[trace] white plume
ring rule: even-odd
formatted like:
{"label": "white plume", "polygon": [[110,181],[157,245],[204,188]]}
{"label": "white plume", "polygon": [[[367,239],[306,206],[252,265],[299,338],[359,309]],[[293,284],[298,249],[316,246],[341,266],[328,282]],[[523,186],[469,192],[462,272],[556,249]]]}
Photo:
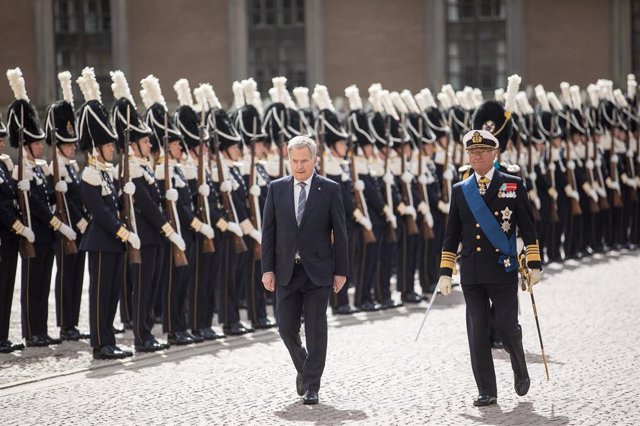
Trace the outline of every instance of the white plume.
{"label": "white plume", "polygon": [[516,102],[521,113],[524,114],[530,114],[534,112],[530,104],[529,103],[527,95],[524,91],[520,91],[516,96]]}
{"label": "white plume", "polygon": [[202,89],[207,103],[209,108],[213,108],[220,109],[222,108],[221,104],[211,84],[207,83],[199,85]]}
{"label": "white plume", "polygon": [[201,84],[193,90],[193,96],[195,99],[195,103],[193,107],[194,110],[199,113],[203,111],[208,111],[209,107],[206,96],[204,91],[203,84]]}
{"label": "white plume", "polygon": [[399,117],[391,99],[390,94],[388,90],[382,90],[380,93],[380,99],[385,112],[393,117],[394,119],[399,120]]}
{"label": "white plume", "polygon": [[234,106],[237,110],[238,109],[245,105],[245,101],[244,97],[243,88],[241,82],[237,81],[234,81],[232,85],[232,90],[234,97]]}
{"label": "white plume", "polygon": [[291,95],[288,90],[285,90],[283,94],[284,98],[283,102],[286,107],[290,109],[297,109],[297,107],[291,96]]}
{"label": "white plume", "polygon": [[85,101],[98,100],[96,101],[101,102],[101,94],[99,86],[96,79],[94,69],[91,67],[85,67],[82,71],[82,75],[76,80],[78,83],[85,99]]}
{"label": "white plume", "polygon": [[412,94],[409,90],[406,89],[401,92],[401,97],[405,104],[408,110],[414,113],[420,113],[421,111],[416,102]]}
{"label": "white plume", "polygon": [[506,92],[505,97],[505,110],[510,112],[514,111],[516,106],[515,101],[516,96],[518,92],[521,81],[522,80],[520,76],[516,74],[514,74],[508,77],[508,83]]}
{"label": "white plume", "polygon": [[423,89],[419,92],[423,95],[426,107],[422,109],[424,110],[430,108],[437,108],[437,105],[430,90],[431,89],[425,88]]}
{"label": "white plume", "polygon": [[546,92],[543,86],[539,84],[534,88],[536,98],[537,98],[538,103],[543,111],[548,112],[552,111],[551,110],[548,97]]}
{"label": "white plume", "polygon": [[570,92],[570,84],[567,82],[561,82],[560,86],[561,90],[562,100],[564,104],[569,106],[571,108],[572,100]]}
{"label": "white plume", "polygon": [[362,101],[359,94],[359,89],[355,84],[345,88],[345,95],[348,100],[350,110],[355,110],[362,109],[363,105],[362,106]]}
{"label": "white plume", "polygon": [[188,80],[184,78],[182,78],[175,82],[173,87],[177,95],[178,100],[180,106],[187,105],[193,107],[194,104]]}
{"label": "white plume", "polygon": [[328,109],[332,111],[334,110],[334,108],[327,89],[326,86],[316,84],[312,98],[319,110]]}
{"label": "white plume", "polygon": [[582,110],[582,99],[580,90],[579,86],[575,85],[571,85],[569,91],[570,89],[570,92],[573,110],[574,109]]}
{"label": "white plume", "polygon": [[459,105],[464,109],[470,109],[468,104],[466,95],[464,91],[460,90],[461,91],[456,91],[456,98]]}
{"label": "white plume", "polygon": [[628,74],[627,77],[627,96],[632,99],[634,99],[636,95],[638,85],[634,74]]}
{"label": "white plume", "polygon": [[10,85],[14,94],[15,100],[24,100],[29,102],[29,98],[27,95],[25,83],[21,69],[19,67],[7,70],[6,74]]}
{"label": "white plume", "polygon": [[293,94],[296,100],[298,108],[305,109],[310,107],[309,94],[309,89],[306,87],[295,87],[293,90]]}
{"label": "white plume", "polygon": [[598,108],[599,104],[599,98],[598,87],[594,84],[589,84],[587,87],[587,91],[590,103],[592,107],[597,108]]}
{"label": "white plume", "polygon": [[116,100],[123,98],[125,98],[135,104],[130,89],[129,85],[123,72],[119,70],[110,72],[110,74],[112,81],[111,88],[113,92],[114,98]]}
{"label": "white plume", "polygon": [[403,101],[399,93],[395,91],[389,93],[389,95],[393,105],[397,112],[401,114],[406,114],[408,113],[408,109],[404,102]]}
{"label": "white plume", "polygon": [[60,83],[64,100],[73,106],[74,104],[73,93],[72,88],[71,73],[68,71],[64,71],[59,73],[58,74],[58,79]]}
{"label": "white plume", "polygon": [[452,106],[449,95],[443,92],[441,92],[437,94],[437,98],[440,103],[441,107],[444,109],[448,109],[452,107]]}
{"label": "white plume", "polygon": [[628,104],[621,89],[615,89],[613,92],[614,97],[616,105],[620,108],[624,108],[628,106]]}
{"label": "white plume", "polygon": [[269,92],[271,96],[273,102],[285,103],[286,95],[285,96],[286,89],[286,85],[287,79],[283,75],[278,77],[273,77],[272,80],[274,90]]}
{"label": "white plume", "polygon": [[554,92],[547,92],[547,97],[551,106],[554,110],[558,112],[562,111],[563,107],[563,106]]}
{"label": "white plume", "polygon": [[166,108],[166,102],[164,98],[160,87],[158,78],[152,75],[148,75],[148,76],[141,80],[140,82],[142,89],[140,92],[144,105],[148,110],[154,103],[158,103]]}
{"label": "white plume", "polygon": [[374,83],[368,88],[369,96],[368,100],[371,104],[374,111],[377,112],[382,112],[384,111],[380,97],[381,91],[382,91],[382,87],[380,83]]}
{"label": "white plume", "polygon": [[253,78],[248,78],[250,79],[242,80],[241,82],[245,97],[246,103],[251,105],[255,107],[262,114],[262,103],[260,95],[257,89],[257,84]]}
{"label": "white plume", "polygon": [[608,100],[614,102],[613,87],[613,81],[604,79],[599,79],[597,82],[597,87],[598,85],[600,99]]}
{"label": "white plume", "polygon": [[482,92],[479,88],[474,88],[472,94],[474,100],[474,104],[475,108],[479,107],[483,102],[484,101],[483,97]]}
{"label": "white plume", "polygon": [[454,106],[458,105],[458,101],[455,92],[451,84],[445,84],[447,85],[443,85],[441,91],[448,96],[448,97],[450,108]]}
{"label": "white plume", "polygon": [[494,99],[499,102],[504,102],[504,94],[505,92],[503,88],[499,88],[494,90]]}

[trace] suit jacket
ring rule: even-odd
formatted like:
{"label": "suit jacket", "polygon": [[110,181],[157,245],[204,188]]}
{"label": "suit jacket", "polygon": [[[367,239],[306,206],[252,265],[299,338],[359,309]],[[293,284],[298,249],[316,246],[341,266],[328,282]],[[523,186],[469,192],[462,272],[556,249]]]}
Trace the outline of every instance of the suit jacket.
{"label": "suit jacket", "polygon": [[286,176],[270,183],[263,215],[262,254],[262,272],[275,272],[278,285],[287,286],[292,276],[296,249],[299,253],[306,273],[312,282],[318,286],[332,286],[334,274],[348,276],[348,242],[344,210],[340,185],[314,173],[310,187],[304,213],[299,227],[296,221],[294,203],[294,176]]}
{"label": "suit jacket", "polygon": [[[440,270],[441,275],[451,276],[455,265],[455,258],[460,242],[462,247],[460,252],[461,284],[516,284],[518,279],[518,270],[506,272],[504,266],[498,263],[499,253],[486,236],[472,214],[462,190],[461,183],[457,183],[452,187],[451,204],[443,248]],[[541,268],[540,253],[528,195],[521,179],[496,170],[483,200],[499,224],[507,223],[503,229],[508,238],[518,230],[525,245],[528,264],[529,268]],[[515,197],[499,197],[500,187],[507,183],[516,183]],[[475,180],[475,174],[467,178]]]}

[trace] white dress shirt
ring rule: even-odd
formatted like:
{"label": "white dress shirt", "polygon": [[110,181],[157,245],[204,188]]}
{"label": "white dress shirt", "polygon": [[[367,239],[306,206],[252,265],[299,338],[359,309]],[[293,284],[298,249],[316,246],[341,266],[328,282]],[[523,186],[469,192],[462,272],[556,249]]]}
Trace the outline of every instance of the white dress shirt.
{"label": "white dress shirt", "polygon": [[[495,168],[493,167],[489,168],[491,169],[483,176],[489,180],[489,182],[487,185],[487,189],[489,186],[495,171]],[[474,171],[475,177],[477,182],[479,182],[482,175],[481,175]]]}

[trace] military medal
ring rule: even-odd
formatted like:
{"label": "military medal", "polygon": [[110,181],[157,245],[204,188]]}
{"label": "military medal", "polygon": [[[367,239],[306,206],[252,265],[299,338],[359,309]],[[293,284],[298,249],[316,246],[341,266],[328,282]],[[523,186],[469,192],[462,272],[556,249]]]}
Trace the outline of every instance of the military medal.
{"label": "military medal", "polygon": [[516,198],[517,183],[503,183],[499,189],[498,196],[498,198]]}

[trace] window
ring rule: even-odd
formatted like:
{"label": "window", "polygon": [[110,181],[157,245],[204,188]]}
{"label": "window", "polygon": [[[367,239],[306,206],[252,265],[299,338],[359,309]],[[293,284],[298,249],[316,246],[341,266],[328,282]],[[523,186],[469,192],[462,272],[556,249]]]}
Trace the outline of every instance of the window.
{"label": "window", "polygon": [[[57,99],[62,97],[61,89],[57,79],[57,73],[68,69],[72,74],[73,81],[80,75],[82,70],[85,66],[94,67],[97,80],[100,85],[103,102],[108,104],[114,99],[110,87],[111,81],[109,73],[113,65],[111,43],[111,27],[110,0],[54,0],[54,37],[56,74],[52,77],[56,79]],[[73,83],[74,99],[79,100],[83,98],[78,86]]]}
{"label": "window", "polygon": [[307,74],[306,69],[305,24],[305,0],[250,0],[248,4],[249,27],[248,66],[249,75],[255,79],[261,92],[265,96],[268,89],[272,87],[272,78],[278,76],[285,76],[288,80],[288,85],[290,89],[296,86],[306,85]]}
{"label": "window", "polygon": [[446,67],[448,80],[457,90],[467,85],[480,88],[484,91],[492,91],[496,88],[503,86],[506,78],[506,19],[505,0],[442,0],[446,2],[447,24],[446,30],[447,48],[446,53],[447,61]]}

